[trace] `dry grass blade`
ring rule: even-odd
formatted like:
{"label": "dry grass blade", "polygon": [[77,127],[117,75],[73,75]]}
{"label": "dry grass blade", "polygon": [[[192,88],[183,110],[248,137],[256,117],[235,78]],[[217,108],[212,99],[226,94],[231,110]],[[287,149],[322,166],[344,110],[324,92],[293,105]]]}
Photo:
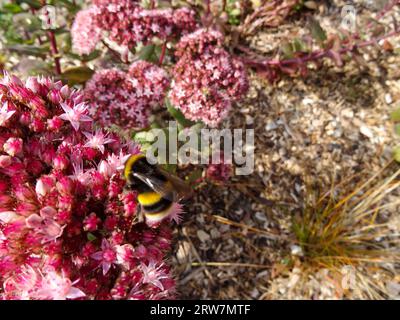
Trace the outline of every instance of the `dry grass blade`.
{"label": "dry grass blade", "polygon": [[241,228],[248,231],[263,235],[264,236],[273,240],[285,240],[286,238],[280,235],[264,230],[252,227],[242,223],[235,222],[221,216],[216,215],[212,215],[218,222],[229,225]]}
{"label": "dry grass blade", "polygon": [[241,267],[254,268],[265,269],[269,268],[269,266],[256,264],[245,263],[225,262],[208,262],[198,263],[194,262],[190,265],[194,266],[221,267]]}

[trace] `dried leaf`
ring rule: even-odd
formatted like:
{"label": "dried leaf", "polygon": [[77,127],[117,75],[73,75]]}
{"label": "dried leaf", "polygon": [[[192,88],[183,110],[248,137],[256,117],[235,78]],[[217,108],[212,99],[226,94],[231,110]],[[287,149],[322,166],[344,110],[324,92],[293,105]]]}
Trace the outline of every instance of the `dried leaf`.
{"label": "dried leaf", "polygon": [[310,20],[309,27],[313,38],[319,42],[321,43],[325,41],[327,38],[326,32],[323,30],[318,21],[313,18],[310,18]]}
{"label": "dried leaf", "polygon": [[62,73],[61,78],[62,80],[66,81],[70,85],[79,84],[83,84],[92,77],[92,76],[94,72],[93,70],[86,66],[80,66],[78,67],[73,67],[66,70]]}

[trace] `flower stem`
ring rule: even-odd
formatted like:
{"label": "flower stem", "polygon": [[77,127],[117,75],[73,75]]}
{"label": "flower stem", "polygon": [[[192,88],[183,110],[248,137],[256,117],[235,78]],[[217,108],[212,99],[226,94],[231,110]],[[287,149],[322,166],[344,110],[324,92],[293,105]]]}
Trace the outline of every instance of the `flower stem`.
{"label": "flower stem", "polygon": [[124,61],[121,57],[120,53],[116,51],[109,46],[106,41],[102,40],[103,45],[122,63],[128,63]]}
{"label": "flower stem", "polygon": [[161,51],[160,57],[159,60],[159,65],[161,66],[165,57],[167,45],[167,41],[166,40],[163,44]]}
{"label": "flower stem", "polygon": [[61,69],[59,53],[58,51],[57,44],[54,32],[51,30],[49,30],[48,33],[49,40],[50,42],[51,52],[54,58],[55,66],[55,70],[57,75],[60,75],[61,73]]}

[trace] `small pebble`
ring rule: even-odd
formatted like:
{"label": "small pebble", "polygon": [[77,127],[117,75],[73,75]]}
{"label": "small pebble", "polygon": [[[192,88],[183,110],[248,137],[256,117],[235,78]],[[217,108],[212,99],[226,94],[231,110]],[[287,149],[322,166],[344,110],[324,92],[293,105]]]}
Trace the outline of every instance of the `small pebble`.
{"label": "small pebble", "polygon": [[206,233],[206,232],[202,230],[198,230],[197,233],[197,235],[201,242],[205,242],[209,240],[210,240],[210,235]]}
{"label": "small pebble", "polygon": [[370,138],[374,137],[373,136],[373,132],[369,128],[365,126],[361,126],[360,129],[361,134],[362,134],[367,137]]}
{"label": "small pebble", "polygon": [[272,121],[270,121],[270,123],[269,121],[265,127],[266,131],[270,131],[274,130],[278,127],[276,123]]}
{"label": "small pebble", "polygon": [[386,104],[390,105],[391,103],[392,105],[393,99],[390,93],[386,93],[388,94],[385,94],[385,100]]}

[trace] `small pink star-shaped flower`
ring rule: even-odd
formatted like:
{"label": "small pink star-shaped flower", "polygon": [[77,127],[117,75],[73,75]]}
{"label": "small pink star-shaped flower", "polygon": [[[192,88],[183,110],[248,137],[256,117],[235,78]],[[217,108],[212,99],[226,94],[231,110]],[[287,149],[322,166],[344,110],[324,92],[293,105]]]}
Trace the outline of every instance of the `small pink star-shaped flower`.
{"label": "small pink star-shaped flower", "polygon": [[8,102],[5,102],[1,108],[0,111],[0,126],[3,126],[6,122],[9,118],[10,119],[15,112],[16,111],[8,111]]}
{"label": "small pink star-shaped flower", "polygon": [[106,275],[110,269],[112,265],[116,262],[117,255],[115,250],[113,246],[105,239],[103,239],[102,242],[101,247],[101,251],[96,252],[91,255],[91,257],[95,260],[101,261],[100,266],[101,266],[103,271],[103,275]]}
{"label": "small pink star-shaped flower", "polygon": [[84,103],[80,103],[76,105],[72,108],[68,105],[64,103],[60,104],[63,109],[65,113],[59,116],[59,118],[66,121],[70,121],[75,131],[78,131],[80,126],[80,122],[91,122],[92,120],[87,114],[87,107]]}
{"label": "small pink star-shaped flower", "polygon": [[104,145],[114,142],[115,140],[107,137],[107,134],[104,134],[101,130],[97,130],[94,134],[86,132],[83,132],[85,136],[86,136],[88,140],[86,144],[83,146],[88,147],[100,150],[101,153],[104,153],[105,149]]}
{"label": "small pink star-shaped flower", "polygon": [[142,263],[141,266],[141,270],[143,274],[143,278],[142,282],[146,284],[147,283],[149,283],[157,287],[161,290],[164,290],[164,287],[160,280],[169,278],[168,277],[162,268],[164,267],[163,263],[162,263],[157,266],[156,262],[152,261],[147,265]]}

